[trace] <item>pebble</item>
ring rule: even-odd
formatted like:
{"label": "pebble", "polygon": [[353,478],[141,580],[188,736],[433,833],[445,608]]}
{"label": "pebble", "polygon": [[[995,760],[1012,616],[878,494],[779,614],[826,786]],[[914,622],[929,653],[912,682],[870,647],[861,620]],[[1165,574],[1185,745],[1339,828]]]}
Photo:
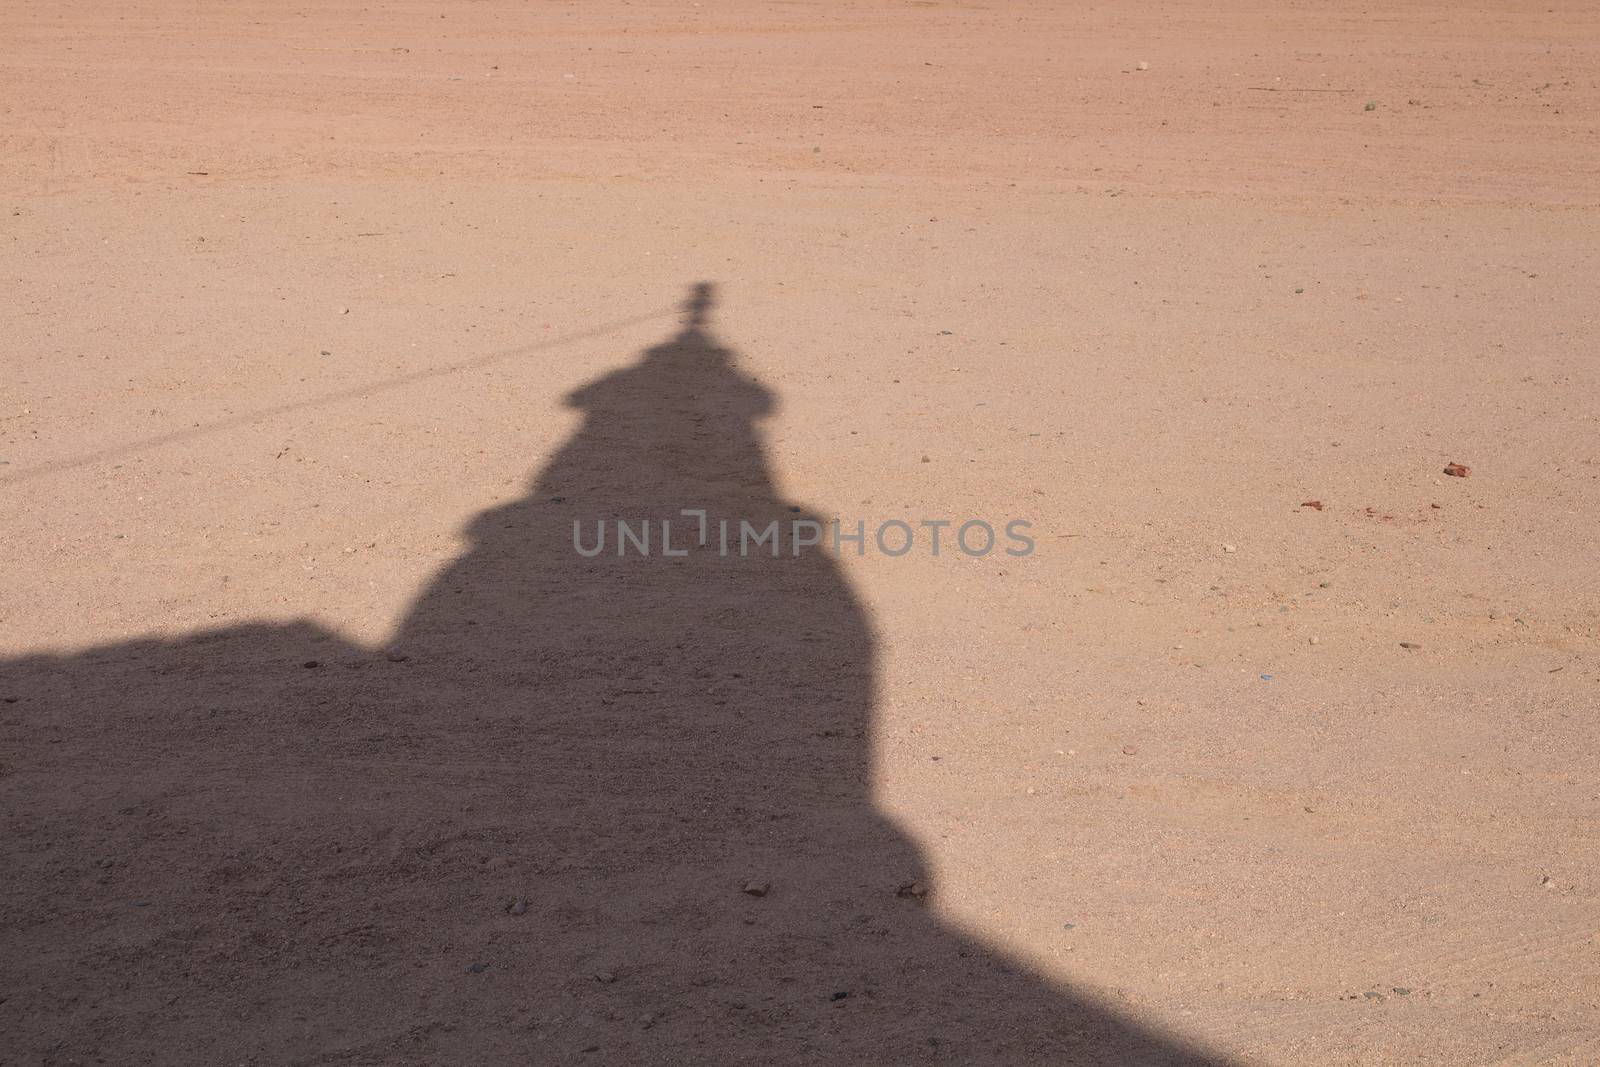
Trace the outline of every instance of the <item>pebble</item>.
{"label": "pebble", "polygon": [[743,883],[740,890],[745,894],[756,897],[763,897],[767,895],[770,890],[770,882],[751,880]]}
{"label": "pebble", "polygon": [[302,666],[307,669],[314,669],[321,666],[320,661],[314,659],[305,661]]}
{"label": "pebble", "polygon": [[1319,644],[1321,640],[1317,637],[1313,636],[1308,638],[1308,644],[1314,646]]}
{"label": "pebble", "polygon": [[1423,646],[1419,643],[1413,642],[1403,641],[1399,643],[1400,647],[1413,650],[1419,649]]}
{"label": "pebble", "polygon": [[520,897],[508,906],[508,913],[514,916],[519,916],[526,913],[528,906],[526,898]]}
{"label": "pebble", "polygon": [[1236,546],[1229,543],[1225,543],[1221,546],[1223,553],[1233,553],[1237,551]]}
{"label": "pebble", "polygon": [[1122,753],[1131,756],[1138,753],[1138,748],[1134,745],[1130,744],[1122,747]]}
{"label": "pebble", "polygon": [[468,968],[468,972],[475,974],[481,974],[489,967],[487,962],[473,962]]}
{"label": "pebble", "polygon": [[901,884],[898,888],[896,893],[897,897],[921,899],[926,897],[928,890],[923,883],[914,881]]}
{"label": "pebble", "polygon": [[1140,71],[1145,71],[1149,70],[1149,64],[1145,61],[1139,61],[1136,65],[1136,69]]}

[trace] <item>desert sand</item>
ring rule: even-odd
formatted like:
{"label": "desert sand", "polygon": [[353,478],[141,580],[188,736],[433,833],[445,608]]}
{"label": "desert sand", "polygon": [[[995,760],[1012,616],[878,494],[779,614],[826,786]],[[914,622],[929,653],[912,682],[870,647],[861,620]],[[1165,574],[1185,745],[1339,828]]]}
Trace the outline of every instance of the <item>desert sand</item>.
{"label": "desert sand", "polygon": [[[980,3],[340,2],[17,1],[0,11],[0,1064],[1592,1064],[1600,1061],[1599,622],[1600,9],[1591,3]],[[582,557],[571,524],[669,518],[693,508],[754,521],[1029,521],[1033,553],[910,550]]]}

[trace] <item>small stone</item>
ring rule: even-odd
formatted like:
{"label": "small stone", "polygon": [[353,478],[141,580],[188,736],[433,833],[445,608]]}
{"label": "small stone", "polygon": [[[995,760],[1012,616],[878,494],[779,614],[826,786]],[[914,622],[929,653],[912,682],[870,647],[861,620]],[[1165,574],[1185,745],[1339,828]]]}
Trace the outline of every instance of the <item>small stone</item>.
{"label": "small stone", "polygon": [[390,662],[395,663],[402,663],[409,660],[409,655],[396,651],[390,651],[385,654],[386,659]]}
{"label": "small stone", "polygon": [[1449,476],[1461,478],[1469,477],[1472,468],[1452,461],[1443,469],[1443,473]]}
{"label": "small stone", "polygon": [[1321,581],[1318,585],[1319,588],[1324,589],[1331,588],[1332,584],[1331,581]]}
{"label": "small stone", "polygon": [[1399,643],[1400,647],[1412,650],[1420,649],[1423,646],[1419,643],[1413,642],[1403,641]]}
{"label": "small stone", "polygon": [[468,967],[468,971],[473,974],[480,974],[487,970],[489,963],[479,961],[473,963]]}
{"label": "small stone", "polygon": [[314,669],[321,666],[320,661],[314,659],[305,661],[302,665],[304,669]]}
{"label": "small stone", "polygon": [[1404,987],[1396,986],[1392,988],[1393,993],[1400,996],[1405,996],[1410,994],[1411,990],[1409,987]]}
{"label": "small stone", "polygon": [[1149,70],[1149,64],[1145,61],[1139,61],[1136,65],[1136,69],[1140,71],[1145,71]]}
{"label": "small stone", "polygon": [[611,984],[616,982],[618,975],[613,971],[604,970],[596,972],[593,976],[594,980],[602,984]]}
{"label": "small stone", "polygon": [[339,310],[341,315],[348,315],[351,309],[348,307],[343,307]]}
{"label": "small stone", "polygon": [[1308,644],[1315,646],[1320,643],[1320,639],[1316,636],[1308,637]]}
{"label": "small stone", "polygon": [[1237,551],[1236,546],[1230,543],[1225,543],[1220,546],[1224,553],[1234,553]]}
{"label": "small stone", "polygon": [[1375,991],[1368,991],[1363,993],[1363,997],[1370,1000],[1382,1000],[1384,996],[1380,993]]}
{"label": "small stone", "polygon": [[928,890],[923,883],[915,881],[902,883],[897,889],[896,896],[903,898],[921,899],[926,897]]}
{"label": "small stone", "polygon": [[1541,887],[1547,890],[1555,890],[1557,887],[1556,882],[1547,874],[1541,875],[1540,883]]}
{"label": "small stone", "polygon": [[508,913],[514,916],[519,916],[525,914],[528,909],[527,898],[519,897],[510,904],[507,909]]}
{"label": "small stone", "polygon": [[923,463],[930,463],[931,461],[929,455],[922,455],[920,462]]}
{"label": "small stone", "polygon": [[764,881],[751,880],[743,883],[741,887],[741,892],[754,897],[764,897],[770,892],[770,882]]}
{"label": "small stone", "polygon": [[1123,754],[1131,756],[1137,754],[1139,750],[1136,745],[1129,744],[1123,746],[1121,750]]}
{"label": "small stone", "polygon": [[830,1000],[835,1002],[847,999],[851,994],[847,991],[836,991],[831,995]]}

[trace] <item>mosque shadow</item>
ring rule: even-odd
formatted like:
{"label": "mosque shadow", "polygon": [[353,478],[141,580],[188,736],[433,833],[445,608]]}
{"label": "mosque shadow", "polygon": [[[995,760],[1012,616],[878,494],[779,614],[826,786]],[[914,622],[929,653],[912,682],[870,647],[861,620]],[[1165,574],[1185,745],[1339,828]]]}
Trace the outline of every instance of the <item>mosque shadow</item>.
{"label": "mosque shadow", "polygon": [[[873,628],[829,554],[811,547],[793,554],[791,532],[824,518],[778,497],[756,425],[774,401],[710,334],[711,289],[697,286],[678,334],[568,398],[585,421],[519,500],[473,520],[468,551],[431,582],[388,647],[368,650],[309,624],[248,627],[0,663],[6,867],[0,922],[0,1020],[21,1063],[699,1063],[1214,1064],[1219,1059],[1127,1021],[942,923],[924,856],[873,803],[870,745],[876,675]],[[781,524],[781,551],[739,551],[738,521]],[[618,519],[635,535],[617,555]],[[725,554],[717,521],[735,523]]]}

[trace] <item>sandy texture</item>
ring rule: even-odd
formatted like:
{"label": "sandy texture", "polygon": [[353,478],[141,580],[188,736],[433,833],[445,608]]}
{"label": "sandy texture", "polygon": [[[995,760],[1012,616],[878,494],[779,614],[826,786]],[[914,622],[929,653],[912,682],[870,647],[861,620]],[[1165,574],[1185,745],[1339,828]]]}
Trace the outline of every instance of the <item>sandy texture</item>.
{"label": "sandy texture", "polygon": [[[1600,239],[1600,8],[1576,5],[963,4],[23,3],[0,9],[0,1062],[23,1064],[847,1063],[1590,1064],[1600,1060],[1599,369]],[[582,558],[570,524],[680,518],[684,507],[755,521],[1031,520],[1032,556],[914,551]]]}

